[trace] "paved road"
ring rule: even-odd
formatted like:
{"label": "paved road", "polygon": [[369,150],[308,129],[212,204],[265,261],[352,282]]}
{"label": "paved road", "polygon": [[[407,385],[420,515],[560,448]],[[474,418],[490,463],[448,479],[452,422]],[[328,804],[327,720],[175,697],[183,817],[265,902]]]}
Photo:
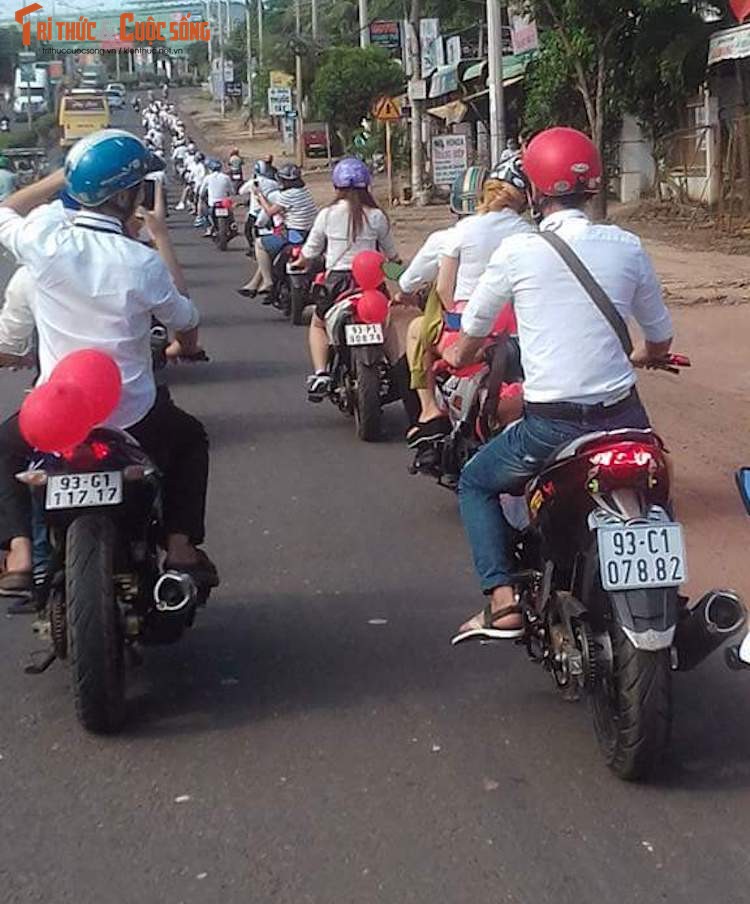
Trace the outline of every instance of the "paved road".
{"label": "paved road", "polygon": [[[447,642],[453,628],[477,602],[453,496],[407,473],[398,412],[389,417],[391,440],[375,447],[356,444],[351,426],[330,407],[309,407],[301,392],[306,363],[303,332],[233,294],[246,262],[239,242],[223,257],[181,220],[175,223],[176,242],[204,319],[204,339],[213,363],[173,370],[173,388],[178,401],[205,420],[213,443],[209,536],[224,582],[188,638],[174,647],[152,651],[133,682],[130,722],[124,735],[109,740],[85,736],[75,723],[68,677],[59,664],[38,678],[21,671],[34,644],[26,618],[4,619],[0,636],[0,820],[0,884],[2,901],[60,904],[256,904],[371,904],[498,902],[585,904],[746,902],[750,871],[750,733],[747,702],[750,676],[732,676],[717,662],[678,680],[674,753],[658,784],[630,787],[611,777],[598,760],[586,707],[561,703],[547,678],[511,646],[452,650]],[[17,406],[25,378],[3,374],[0,392],[3,413]]]}

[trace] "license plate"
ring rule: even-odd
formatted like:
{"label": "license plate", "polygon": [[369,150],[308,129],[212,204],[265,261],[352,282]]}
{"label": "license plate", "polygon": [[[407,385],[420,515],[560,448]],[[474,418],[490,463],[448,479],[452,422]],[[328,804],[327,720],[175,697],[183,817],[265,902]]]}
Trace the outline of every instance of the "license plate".
{"label": "license plate", "polygon": [[610,591],[678,586],[686,580],[687,576],[683,534],[681,525],[674,523],[620,526],[606,526],[599,529],[598,534],[599,559],[603,589]]}
{"label": "license plate", "polygon": [[347,324],[345,327],[345,336],[347,346],[364,346],[369,345],[382,344],[384,340],[383,328],[382,324]]}
{"label": "license plate", "polygon": [[227,209],[223,208],[216,208],[215,211],[215,215],[218,217],[227,217],[229,216],[229,212]]}
{"label": "license plate", "polygon": [[106,506],[118,505],[122,502],[123,495],[122,472],[99,472],[101,473],[57,475],[48,477],[46,496],[46,510],[54,510]]}

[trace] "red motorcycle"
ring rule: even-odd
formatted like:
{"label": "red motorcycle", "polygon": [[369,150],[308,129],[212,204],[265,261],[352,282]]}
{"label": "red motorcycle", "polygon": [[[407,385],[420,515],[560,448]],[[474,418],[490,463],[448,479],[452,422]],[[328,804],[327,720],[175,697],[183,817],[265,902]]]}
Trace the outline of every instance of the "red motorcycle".
{"label": "red motorcycle", "polygon": [[216,244],[220,251],[226,251],[229,243],[238,233],[238,229],[233,210],[233,200],[230,198],[225,198],[216,202],[213,207],[214,237]]}

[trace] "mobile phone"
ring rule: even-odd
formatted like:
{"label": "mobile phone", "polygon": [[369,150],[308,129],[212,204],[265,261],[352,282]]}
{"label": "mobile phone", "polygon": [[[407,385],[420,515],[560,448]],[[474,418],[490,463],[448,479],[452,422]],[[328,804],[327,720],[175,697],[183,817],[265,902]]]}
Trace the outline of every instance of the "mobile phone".
{"label": "mobile phone", "polygon": [[146,210],[153,211],[155,208],[156,181],[150,179],[146,179],[143,184],[144,188],[143,202],[142,205]]}

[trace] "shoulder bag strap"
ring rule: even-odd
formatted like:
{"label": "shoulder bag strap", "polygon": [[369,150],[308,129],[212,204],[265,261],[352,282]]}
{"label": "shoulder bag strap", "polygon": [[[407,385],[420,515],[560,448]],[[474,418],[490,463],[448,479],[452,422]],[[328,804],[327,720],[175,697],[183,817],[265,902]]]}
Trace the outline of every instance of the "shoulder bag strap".
{"label": "shoulder bag strap", "polygon": [[555,250],[567,265],[617,335],[627,356],[630,357],[633,351],[633,345],[626,323],[607,294],[572,248],[557,233],[550,231],[544,231],[538,234]]}

